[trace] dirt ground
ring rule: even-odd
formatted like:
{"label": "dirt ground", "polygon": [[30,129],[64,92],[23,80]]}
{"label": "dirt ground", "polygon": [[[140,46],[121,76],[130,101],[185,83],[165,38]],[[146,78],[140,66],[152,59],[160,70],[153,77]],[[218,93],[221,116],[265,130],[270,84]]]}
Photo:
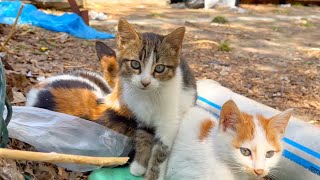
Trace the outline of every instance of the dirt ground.
{"label": "dirt ground", "polygon": [[[243,5],[241,10],[230,10],[222,8],[207,10],[194,10],[186,9],[179,5],[158,7],[136,5],[130,6],[121,5],[117,6],[104,5],[106,6],[90,6],[93,10],[107,13],[108,21],[100,21],[92,20],[91,25],[96,28],[108,32],[115,33],[118,18],[123,17],[129,20],[140,32],[151,32],[166,34],[180,26],[186,26],[187,32],[183,47],[183,56],[188,60],[196,75],[197,79],[210,78],[238,93],[279,110],[294,108],[296,116],[316,125],[320,125],[320,7],[304,7],[300,6],[284,7],[270,5],[256,6]],[[101,71],[94,47],[94,41],[83,40],[74,38],[62,33],[54,33],[39,28],[27,26],[20,26],[7,47],[9,51],[4,59],[6,64],[9,92],[14,105],[23,105],[28,88],[43,78],[59,73],[76,69],[84,69]],[[17,174],[24,174],[36,179],[86,179],[86,174],[72,173],[48,164],[20,161],[0,161],[0,162],[0,167],[6,167]],[[32,150],[32,147],[13,139],[10,144],[11,148]],[[0,25],[0,42],[4,41],[10,30],[10,26]],[[221,16],[229,22],[224,24],[211,22],[215,16]],[[104,40],[109,45],[115,49],[115,40]],[[5,172],[0,171],[1,177],[4,178]]]}

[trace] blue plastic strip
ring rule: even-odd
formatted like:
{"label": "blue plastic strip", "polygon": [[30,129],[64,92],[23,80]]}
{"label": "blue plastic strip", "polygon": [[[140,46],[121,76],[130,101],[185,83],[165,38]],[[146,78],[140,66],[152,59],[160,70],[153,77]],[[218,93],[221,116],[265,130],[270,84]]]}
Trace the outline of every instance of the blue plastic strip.
{"label": "blue plastic strip", "polygon": [[[320,170],[319,166],[315,165],[304,159],[292,153],[287,150],[284,150],[283,155],[287,158],[304,167],[314,173],[318,175],[320,175]],[[292,146],[306,153],[319,159],[320,159],[320,154],[306,147],[291,140],[287,138],[283,138],[283,141]],[[199,96],[198,95],[198,100],[199,100],[219,110],[221,110],[221,106],[218,105],[214,103],[203,97]]]}
{"label": "blue plastic strip", "polygon": [[283,141],[292,146],[306,153],[319,159],[320,159],[320,154],[300,144],[299,144],[296,142],[287,138],[283,138]]}
{"label": "blue plastic strip", "polygon": [[300,165],[306,169],[307,169],[311,172],[319,176],[320,176],[320,167],[302,158],[291,152],[287,150],[284,150],[283,152],[283,156],[292,161]]}
{"label": "blue plastic strip", "polygon": [[210,101],[203,97],[199,96],[198,95],[198,99],[206,103],[215,108],[219,110],[221,110],[221,106],[218,105]]}
{"label": "blue plastic strip", "polygon": [[202,106],[200,105],[195,105],[198,107],[206,111],[217,118],[218,119],[219,119],[219,115]]}

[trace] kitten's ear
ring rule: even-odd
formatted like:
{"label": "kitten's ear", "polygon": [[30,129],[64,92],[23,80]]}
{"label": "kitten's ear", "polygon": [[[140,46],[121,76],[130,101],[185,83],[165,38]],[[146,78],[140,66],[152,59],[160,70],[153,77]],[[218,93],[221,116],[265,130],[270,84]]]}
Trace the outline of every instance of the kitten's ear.
{"label": "kitten's ear", "polygon": [[119,50],[123,49],[124,48],[129,44],[132,42],[140,39],[140,37],[139,35],[134,29],[124,18],[120,18],[118,25],[117,42]]}
{"label": "kitten's ear", "polygon": [[104,56],[108,57],[112,57],[116,58],[116,54],[114,50],[104,43],[100,41],[96,41],[96,46],[95,44],[97,55],[100,61]]}
{"label": "kitten's ear", "polygon": [[277,115],[273,116],[270,120],[269,124],[269,128],[275,129],[282,136],[284,135],[286,128],[288,124],[289,120],[292,115],[293,111],[293,109],[288,109]]}
{"label": "kitten's ear", "polygon": [[237,125],[238,124],[242,121],[242,118],[241,113],[239,109],[233,100],[228,100],[227,102],[223,104],[220,114],[220,128],[225,132],[228,130],[236,131]]}
{"label": "kitten's ear", "polygon": [[165,36],[164,40],[163,38],[163,43],[165,43],[169,45],[171,49],[172,48],[175,49],[177,52],[181,47],[183,42],[185,31],[185,27],[180,27],[169,34]]}
{"label": "kitten's ear", "polygon": [[114,50],[102,42],[98,41],[96,43],[96,49],[97,55],[100,61],[101,65],[105,80],[108,82],[109,86],[113,88],[115,85],[116,77],[119,70],[119,66],[117,61],[116,58],[116,54]]}

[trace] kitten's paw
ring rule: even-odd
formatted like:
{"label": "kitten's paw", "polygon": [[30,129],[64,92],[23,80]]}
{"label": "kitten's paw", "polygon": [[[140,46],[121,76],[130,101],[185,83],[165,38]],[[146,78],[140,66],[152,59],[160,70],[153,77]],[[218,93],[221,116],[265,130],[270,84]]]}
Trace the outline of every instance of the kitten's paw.
{"label": "kitten's paw", "polygon": [[133,161],[130,166],[130,173],[135,176],[141,176],[145,174],[146,170],[146,168],[138,163],[139,162]]}

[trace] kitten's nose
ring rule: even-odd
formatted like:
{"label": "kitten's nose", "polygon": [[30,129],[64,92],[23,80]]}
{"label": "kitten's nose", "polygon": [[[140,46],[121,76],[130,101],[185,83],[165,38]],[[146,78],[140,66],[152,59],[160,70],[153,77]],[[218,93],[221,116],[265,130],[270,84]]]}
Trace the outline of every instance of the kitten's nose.
{"label": "kitten's nose", "polygon": [[141,80],[141,84],[145,87],[147,87],[151,82],[152,81],[146,80]]}
{"label": "kitten's nose", "polygon": [[262,169],[255,169],[254,172],[259,176],[263,174],[264,172],[264,170]]}

